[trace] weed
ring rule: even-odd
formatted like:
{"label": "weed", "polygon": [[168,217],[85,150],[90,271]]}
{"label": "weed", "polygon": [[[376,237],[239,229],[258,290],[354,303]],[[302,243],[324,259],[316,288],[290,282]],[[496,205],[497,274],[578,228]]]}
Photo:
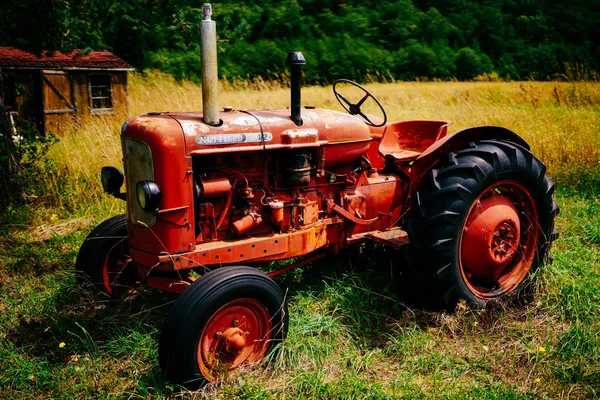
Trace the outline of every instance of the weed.
{"label": "weed", "polygon": [[[8,208],[0,220],[0,398],[246,398],[250,399],[313,398],[413,398],[597,398],[600,394],[600,228],[600,140],[599,83],[505,83],[482,77],[482,83],[373,83],[367,86],[383,102],[391,119],[453,119],[453,131],[476,125],[503,125],[522,135],[547,165],[550,175],[558,183],[556,197],[562,211],[556,219],[561,238],[553,246],[554,262],[537,273],[532,301],[527,304],[496,304],[479,313],[463,308],[453,315],[408,308],[392,294],[387,269],[374,257],[359,259],[342,254],[335,259],[325,259],[277,279],[288,290],[290,321],[288,339],[279,347],[279,357],[268,359],[225,381],[212,383],[198,392],[185,392],[163,380],[157,362],[157,342],[161,325],[174,297],[149,289],[133,288],[124,300],[109,302],[97,301],[78,285],[72,269],[78,248],[93,225],[124,210],[124,203],[102,194],[97,174],[103,165],[121,166],[119,134],[123,117],[82,120],[48,147],[49,160],[39,164],[27,187],[30,203],[28,207]],[[151,111],[188,111],[201,109],[201,88],[189,82],[178,82],[160,73],[130,76],[131,116]],[[286,107],[290,95],[284,84],[260,80],[250,82],[222,81],[221,102],[239,109]],[[304,104],[337,109],[329,88],[310,87],[303,90]]]}

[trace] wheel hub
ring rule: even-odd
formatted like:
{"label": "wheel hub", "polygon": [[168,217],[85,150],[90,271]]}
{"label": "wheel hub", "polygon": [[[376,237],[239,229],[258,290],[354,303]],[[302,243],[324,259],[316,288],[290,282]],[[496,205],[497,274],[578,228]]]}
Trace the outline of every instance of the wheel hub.
{"label": "wheel hub", "polygon": [[461,254],[463,266],[468,273],[478,278],[498,280],[501,274],[517,253],[520,239],[520,222],[518,212],[510,200],[500,195],[493,195],[477,202],[468,217],[464,227],[461,245]]}
{"label": "wheel hub", "polygon": [[254,299],[237,299],[226,304],[214,313],[207,323],[198,343],[197,354],[198,365],[203,375],[208,379],[214,378],[218,372],[232,372],[242,364],[248,362],[256,362],[263,358],[268,348],[268,344],[271,338],[271,325],[269,313],[263,305]]}
{"label": "wheel hub", "polygon": [[217,348],[222,348],[227,354],[235,356],[239,354],[246,346],[246,338],[249,332],[245,332],[240,329],[236,327],[231,327],[224,331],[220,338],[219,345],[218,343]]}

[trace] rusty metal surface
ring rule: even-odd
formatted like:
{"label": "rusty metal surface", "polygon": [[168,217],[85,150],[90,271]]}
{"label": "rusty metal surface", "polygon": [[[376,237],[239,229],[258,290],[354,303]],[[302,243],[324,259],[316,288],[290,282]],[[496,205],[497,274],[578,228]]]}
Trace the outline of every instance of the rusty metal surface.
{"label": "rusty metal surface", "polygon": [[300,205],[300,209],[302,214],[302,225],[310,225],[315,223],[318,221],[319,213],[319,209],[318,205],[316,201],[307,201]]}
{"label": "rusty metal surface", "polygon": [[[134,225],[132,220],[128,218],[128,229],[130,246],[143,251],[159,253],[161,252],[176,253],[193,249],[195,245],[195,235],[192,223],[189,218],[176,211],[170,215],[165,215],[161,218],[161,210],[183,210],[194,204],[193,185],[191,159],[185,157],[185,146],[181,128],[176,120],[164,115],[144,115],[129,120],[122,133],[122,139],[124,143],[128,138],[132,138],[149,146],[151,150],[154,175],[153,180],[161,187],[162,199],[159,205],[159,213],[155,223],[151,226],[144,222],[140,224]],[[137,196],[135,192],[135,177],[127,176],[128,188],[128,208],[135,207],[137,203]],[[125,166],[129,162],[125,152]],[[177,218],[174,224],[173,218]]]}
{"label": "rusty metal surface", "polygon": [[254,299],[246,298],[237,298],[220,307],[208,320],[198,339],[196,353],[196,362],[200,371],[206,379],[213,380],[222,375],[224,371],[233,373],[244,364],[256,363],[264,357],[272,341],[272,337],[279,333],[272,329],[273,321],[267,308],[260,302]]}
{"label": "rusty metal surface", "polygon": [[210,4],[206,4],[202,7],[204,19],[200,21],[201,49],[202,96],[203,104],[203,119],[207,124],[214,125],[218,125],[220,120],[219,116],[218,93],[218,78],[217,55],[217,41],[216,26],[215,22],[211,20],[212,10]]}
{"label": "rusty metal surface", "polygon": [[364,196],[366,203],[366,214],[364,219],[377,219],[376,223],[372,225],[358,225],[350,226],[348,230],[348,235],[353,235],[364,232],[382,230],[386,230],[396,225],[402,213],[408,191],[408,180],[392,174],[362,173],[358,179],[354,191]]}
{"label": "rusty metal surface", "polygon": [[160,271],[179,270],[202,267],[213,267],[248,262],[264,262],[285,259],[302,256],[329,245],[330,240],[335,243],[339,236],[339,232],[334,229],[330,229],[330,225],[341,225],[341,219],[325,219],[305,229],[287,233],[274,234],[263,236],[242,238],[235,240],[208,242],[197,245],[193,251],[170,255],[145,252],[132,248],[130,253],[137,264]]}
{"label": "rusty metal surface", "polygon": [[225,178],[219,178],[212,180],[202,180],[200,184],[201,190],[199,196],[202,199],[218,198],[219,197],[228,195],[232,190],[231,183],[229,179]]}
{"label": "rusty metal surface", "polygon": [[418,120],[412,121],[402,121],[389,124],[384,134],[379,148],[379,152],[382,157],[392,157],[397,160],[402,161],[411,161],[415,159],[424,151],[436,141],[447,135],[447,128],[451,123],[447,121]]}
{"label": "rusty metal surface", "polygon": [[[192,155],[213,154],[219,152],[232,152],[273,150],[289,148],[315,147],[324,146],[328,166],[334,166],[358,158],[368,150],[371,137],[368,127],[357,118],[344,113],[321,109],[303,110],[303,128],[298,128],[290,118],[289,109],[271,110],[252,111],[253,116],[237,111],[222,114],[223,125],[219,126],[210,126],[202,122],[202,113],[174,113],[168,114],[181,124],[185,137],[187,153]],[[260,140],[261,125],[264,141]]]}
{"label": "rusty metal surface", "polygon": [[242,235],[247,232],[259,225],[262,221],[262,216],[256,212],[252,212],[238,220],[233,222],[232,227],[233,232],[237,235]]}
{"label": "rusty metal surface", "polygon": [[[124,139],[133,138],[150,146],[156,183],[161,187],[164,196],[153,224],[130,224],[130,242],[134,261],[143,267],[161,270],[186,269],[277,260],[306,255],[320,248],[328,247],[338,251],[348,242],[366,238],[365,233],[386,232],[398,224],[407,204],[410,164],[406,162],[397,170],[378,173],[360,160],[367,155],[373,167],[383,166],[382,150],[392,143],[394,150],[421,152],[425,146],[446,134],[446,121],[408,121],[391,123],[384,127],[370,129],[355,117],[333,111],[314,109],[303,110],[303,127],[297,128],[289,116],[289,109],[246,112],[233,111],[222,114],[223,124],[217,127],[204,124],[201,113],[183,113],[146,115],[130,120],[122,135]],[[298,179],[289,181],[290,171],[298,174]],[[137,202],[136,196],[128,196],[131,202]],[[301,163],[294,161],[300,158],[307,161]]]}
{"label": "rusty metal surface", "polygon": [[343,217],[356,224],[363,225],[371,225],[378,221],[379,217],[368,219],[363,219],[354,215],[340,206],[336,204],[330,199],[328,202],[328,207],[330,207],[332,211],[334,211],[339,214]]}
{"label": "rusty metal surface", "polygon": [[459,245],[458,260],[461,274],[467,287],[481,298],[495,298],[501,294],[513,291],[522,283],[530,270],[537,250],[540,231],[538,207],[530,191],[519,182],[511,180],[501,180],[483,191],[473,203],[465,220]]}
{"label": "rusty metal surface", "polygon": [[482,126],[478,127],[468,128],[446,136],[437,141],[430,146],[418,157],[414,161],[410,170],[410,188],[411,208],[416,209],[416,193],[419,189],[423,179],[429,170],[438,164],[444,161],[449,153],[466,147],[471,142],[475,142],[488,139],[512,141],[527,149],[530,148],[526,141],[515,133],[505,128],[494,126]]}
{"label": "rusty metal surface", "polygon": [[408,244],[409,242],[408,233],[402,229],[398,227],[385,231],[376,231],[368,235],[374,242],[390,246],[395,248],[399,248]]}
{"label": "rusty metal surface", "polygon": [[147,144],[139,140],[129,137],[124,139],[122,144],[124,159],[125,174],[127,175],[126,190],[130,195],[126,197],[127,205],[127,213],[128,219],[132,224],[140,226],[153,226],[156,221],[156,216],[146,212],[140,207],[136,192],[136,186],[137,182],[147,180],[154,180],[154,168],[152,155],[152,151]]}

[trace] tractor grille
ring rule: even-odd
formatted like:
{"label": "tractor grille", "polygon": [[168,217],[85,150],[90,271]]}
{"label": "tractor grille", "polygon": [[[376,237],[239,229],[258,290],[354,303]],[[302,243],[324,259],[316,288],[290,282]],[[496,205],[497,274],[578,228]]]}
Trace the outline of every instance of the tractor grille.
{"label": "tractor grille", "polygon": [[153,162],[151,149],[146,143],[132,138],[125,138],[123,142],[123,148],[127,193],[127,207],[128,219],[134,224],[140,226],[153,226],[156,220],[156,216],[143,210],[140,206],[137,198],[136,187],[137,182],[145,180],[154,180]]}

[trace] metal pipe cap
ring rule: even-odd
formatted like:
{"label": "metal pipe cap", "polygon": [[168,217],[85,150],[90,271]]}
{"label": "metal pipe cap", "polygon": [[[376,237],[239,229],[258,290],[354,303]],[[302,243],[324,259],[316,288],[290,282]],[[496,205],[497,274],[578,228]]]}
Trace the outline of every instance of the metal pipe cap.
{"label": "metal pipe cap", "polygon": [[212,7],[210,3],[203,3],[202,6],[202,13],[205,21],[206,20],[211,20],[212,12]]}
{"label": "metal pipe cap", "polygon": [[303,52],[289,52],[286,61],[287,66],[288,65],[306,65],[306,61],[302,53]]}

